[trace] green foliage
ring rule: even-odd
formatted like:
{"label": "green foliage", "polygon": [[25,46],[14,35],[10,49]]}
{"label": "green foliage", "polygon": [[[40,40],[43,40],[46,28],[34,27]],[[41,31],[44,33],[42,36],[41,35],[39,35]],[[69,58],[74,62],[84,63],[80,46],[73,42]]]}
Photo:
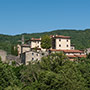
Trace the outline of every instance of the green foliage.
{"label": "green foliage", "polygon": [[0,63],[2,59],[0,55]]}
{"label": "green foliage", "polygon": [[[14,85],[18,85],[18,80],[13,71],[11,66],[10,66],[6,64],[2,64],[4,63],[0,62],[0,90],[5,90],[3,89],[9,86],[13,87]],[[9,90],[8,88],[7,90]]]}
{"label": "green foliage", "polygon": [[11,48],[11,54],[14,55],[14,45],[12,45]]}
{"label": "green foliage", "polygon": [[90,59],[85,59],[84,62],[79,63],[76,65],[77,69],[81,72],[83,78],[85,79],[86,87],[90,88]]}
{"label": "green foliage", "polygon": [[[89,82],[87,83],[85,78],[84,78],[82,74],[84,74],[79,70],[81,69],[77,66],[81,65],[82,62],[79,63],[75,62],[69,61],[67,57],[61,53],[62,54],[57,53],[55,54],[51,54],[51,55],[47,57],[43,57],[41,61],[39,62],[35,62],[34,64],[30,63],[27,67],[22,70],[21,71],[21,78],[22,76],[21,80],[24,84],[23,90],[25,88],[30,88],[31,90],[87,90],[88,88],[88,84]],[[32,86],[32,89],[31,88]]]}
{"label": "green foliage", "polygon": [[16,45],[15,50],[15,56],[18,56],[18,50]]}
{"label": "green foliage", "polygon": [[90,59],[90,52],[87,56],[88,59]]}
{"label": "green foliage", "polygon": [[16,66],[16,61],[12,61],[12,66]]}
{"label": "green foliage", "polygon": [[15,86],[11,87],[13,86],[9,86],[4,89],[5,90],[21,90],[19,87]]}
{"label": "green foliage", "polygon": [[78,60],[73,62],[68,59],[63,53],[54,53],[56,54],[52,54],[46,57],[44,57],[39,61],[30,62],[30,64],[26,66],[24,65],[23,65],[16,67],[10,65],[4,64],[1,61],[0,64],[0,90],[89,90],[90,88],[90,59],[84,58],[78,59]]}
{"label": "green foliage", "polygon": [[40,72],[40,78],[41,82],[40,80],[41,86],[41,90],[78,90],[82,89],[80,90],[84,89],[84,90],[86,89],[85,85],[85,81],[84,78],[80,75],[82,75],[79,71],[75,66],[74,62],[69,61],[63,54],[52,54],[52,55],[47,57],[45,58],[47,59],[43,58],[40,64],[41,68],[45,71]]}
{"label": "green foliage", "polygon": [[50,49],[51,47],[51,40],[50,36],[46,35],[44,35],[43,37],[42,35],[41,43],[41,47],[44,49]]}
{"label": "green foliage", "polygon": [[17,46],[12,45],[11,50],[11,54],[17,56],[18,56],[18,51]]}

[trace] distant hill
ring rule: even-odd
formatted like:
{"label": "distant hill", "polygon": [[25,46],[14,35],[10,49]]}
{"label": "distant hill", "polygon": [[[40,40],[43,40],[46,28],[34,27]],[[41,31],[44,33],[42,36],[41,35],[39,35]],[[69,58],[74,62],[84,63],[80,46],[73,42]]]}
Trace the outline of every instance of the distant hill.
{"label": "distant hill", "polygon": [[38,38],[46,34],[51,35],[57,35],[55,34],[60,35],[71,36],[71,43],[74,44],[75,44],[77,50],[78,49],[82,49],[89,48],[90,46],[90,29],[85,29],[87,30],[55,30],[50,32],[36,33],[29,34],[25,33],[24,34],[11,36],[12,35],[6,35],[0,34],[0,49],[2,49],[8,51],[9,54],[11,50],[11,45],[13,44],[17,44],[18,42],[18,40],[20,40],[22,35],[24,35],[25,39],[26,40],[27,40],[33,37],[36,38]]}

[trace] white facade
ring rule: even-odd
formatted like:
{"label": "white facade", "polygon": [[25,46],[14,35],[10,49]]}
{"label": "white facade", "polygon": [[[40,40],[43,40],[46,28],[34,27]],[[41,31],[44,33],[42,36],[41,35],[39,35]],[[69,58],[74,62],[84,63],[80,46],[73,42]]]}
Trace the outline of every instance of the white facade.
{"label": "white facade", "polygon": [[[67,36],[55,35],[57,36],[53,36],[51,37],[52,41],[52,49],[59,49],[70,50],[71,48],[71,41],[69,36]],[[37,38],[36,40],[36,38],[32,38],[31,41],[31,48],[35,48],[36,47],[41,48],[41,38]]]}
{"label": "white facade", "polygon": [[5,62],[6,60],[7,52],[3,50],[0,50],[0,56],[2,61]]}
{"label": "white facade", "polygon": [[36,41],[37,40],[33,41],[35,40],[31,41],[31,48],[35,48],[36,47],[41,48],[41,41],[38,40]]}
{"label": "white facade", "polygon": [[69,50],[71,49],[71,43],[70,39],[68,39],[56,38],[56,48],[54,49],[56,49]]}

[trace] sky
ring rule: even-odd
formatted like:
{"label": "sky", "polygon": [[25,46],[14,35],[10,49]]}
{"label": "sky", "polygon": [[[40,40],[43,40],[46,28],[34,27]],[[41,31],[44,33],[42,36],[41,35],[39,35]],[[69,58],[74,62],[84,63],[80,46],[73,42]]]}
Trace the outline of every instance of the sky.
{"label": "sky", "polygon": [[90,0],[0,0],[0,34],[4,34],[13,35],[24,33],[32,33],[43,32],[55,30],[60,29],[72,29],[83,30],[89,28],[90,28]]}

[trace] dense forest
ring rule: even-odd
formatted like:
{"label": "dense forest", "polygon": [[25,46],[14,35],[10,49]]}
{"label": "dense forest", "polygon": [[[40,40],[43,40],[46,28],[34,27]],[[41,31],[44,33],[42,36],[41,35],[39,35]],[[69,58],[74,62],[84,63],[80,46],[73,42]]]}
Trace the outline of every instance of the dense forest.
{"label": "dense forest", "polygon": [[6,50],[9,54],[11,50],[11,45],[14,44],[20,43],[18,41],[19,39],[20,41],[23,34],[25,38],[25,40],[27,40],[33,37],[38,38],[46,34],[49,35],[57,35],[55,34],[60,35],[71,36],[71,40],[72,42],[70,43],[75,44],[77,50],[78,49],[82,49],[89,48],[90,46],[90,29],[85,29],[87,30],[55,30],[50,32],[36,33],[29,34],[25,33],[18,35],[10,36],[12,35],[6,35],[0,34],[0,49]]}
{"label": "dense forest", "polygon": [[28,66],[23,65],[16,67],[15,64],[11,65],[10,65],[3,63],[0,60],[0,90],[90,90],[90,57],[78,59],[80,58],[78,58],[74,61],[73,62],[69,60],[68,59],[66,56],[61,53],[55,53],[41,59],[41,61],[36,61],[30,62]]}

